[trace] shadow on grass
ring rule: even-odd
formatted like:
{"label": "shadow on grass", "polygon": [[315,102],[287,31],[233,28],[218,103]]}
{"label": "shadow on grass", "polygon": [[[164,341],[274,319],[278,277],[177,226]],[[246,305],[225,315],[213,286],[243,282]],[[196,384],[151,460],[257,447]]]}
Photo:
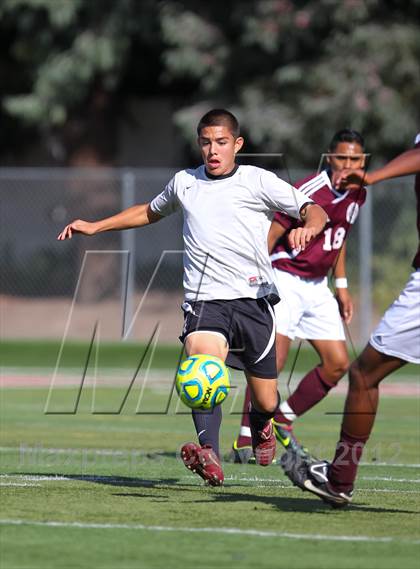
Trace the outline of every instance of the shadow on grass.
{"label": "shadow on grass", "polygon": [[151,494],[131,493],[113,493],[112,496],[123,497],[145,498],[147,499],[151,502],[167,502],[170,500],[170,496],[166,495],[160,495],[156,494],[150,495]]}
{"label": "shadow on grass", "polygon": [[[368,505],[358,504],[353,504],[346,508],[339,509],[335,509],[319,500],[307,494],[308,498],[292,497],[263,496],[255,494],[241,494],[226,492],[214,494],[214,502],[246,502],[250,501],[274,506],[283,512],[310,512],[326,514],[333,513],[340,511],[356,511],[373,513],[404,514],[419,515],[416,511],[408,510],[390,508],[372,507]],[[206,502],[203,500],[196,500],[195,503]]]}
{"label": "shadow on grass", "polygon": [[[292,497],[260,496],[260,495],[248,493],[244,494],[228,493],[225,488],[212,489],[205,487],[207,500],[200,499],[189,501],[189,503],[202,504],[209,504],[209,495],[213,502],[224,503],[234,502],[238,503],[243,502],[256,503],[273,506],[282,512],[330,514],[344,509],[335,509],[319,500],[313,498],[308,495],[308,498]],[[381,508],[360,504],[361,505],[353,504],[347,508],[344,508],[345,511],[354,511],[374,513],[408,514],[420,515],[416,512],[407,510],[389,508]],[[132,492],[134,493],[118,493],[112,495],[123,497],[153,498],[158,496],[152,495],[146,495]],[[203,490],[203,488],[195,486],[195,489]],[[258,506],[254,506],[254,510],[258,510]],[[177,487],[186,490],[181,485]]]}
{"label": "shadow on grass", "polygon": [[[45,472],[27,472],[26,475],[35,476],[62,477],[67,479],[111,486],[119,488],[139,488],[164,490],[165,486],[176,487],[177,490],[199,492],[200,497],[189,502],[198,504],[203,503],[209,504],[210,501],[221,503],[237,503],[250,502],[273,506],[283,512],[296,512],[328,514],[337,512],[337,510],[308,494],[308,498],[273,496],[262,496],[251,492],[237,493],[229,491],[229,486],[214,488],[207,486],[201,486],[194,483],[189,484],[181,483],[179,478],[169,478],[151,479],[122,476],[107,476],[57,473]],[[374,507],[362,504],[352,504],[344,511],[356,511],[374,513],[402,514],[419,515],[416,511],[390,508]],[[113,494],[115,496],[154,499],[170,501],[172,497],[164,495],[147,494],[132,492],[121,492]],[[205,491],[205,499],[200,498]],[[245,488],[252,490],[252,485]]]}
{"label": "shadow on grass", "polygon": [[[119,487],[159,488],[163,486],[175,486],[180,487],[185,486],[179,484],[180,478],[147,479],[124,476],[95,475],[83,474],[70,474],[62,472],[25,472],[24,476],[38,476],[54,478],[54,477],[63,478],[70,480],[80,481]],[[21,471],[20,473],[13,473],[10,475],[22,475]]]}

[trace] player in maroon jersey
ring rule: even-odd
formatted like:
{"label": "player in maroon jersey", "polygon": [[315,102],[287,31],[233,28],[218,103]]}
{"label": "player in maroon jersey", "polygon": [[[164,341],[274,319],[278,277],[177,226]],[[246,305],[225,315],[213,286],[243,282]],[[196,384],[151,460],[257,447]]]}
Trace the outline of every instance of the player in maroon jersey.
{"label": "player in maroon jersey", "polygon": [[[283,213],[276,213],[269,233],[268,244],[276,278],[276,284],[282,300],[275,308],[276,316],[276,357],[278,374],[282,370],[286,361],[291,342],[296,336],[309,341],[319,355],[321,362],[302,379],[294,393],[285,401],[281,403],[273,422],[276,437],[285,448],[292,448],[302,456],[308,455],[293,435],[292,426],[294,419],[304,413],[325,397],[347,371],[349,363],[342,320],[349,324],[353,313],[353,304],[347,289],[347,280],[345,274],[345,239],[351,226],[355,221],[366,196],[365,189],[358,184],[353,185],[351,190],[334,190],[330,176],[346,168],[363,168],[365,160],[363,137],[357,132],[348,128],[335,133],[330,145],[327,157],[328,169],[304,179],[294,185],[305,195],[326,210],[329,219],[324,229],[304,251],[290,248],[287,237],[290,231],[299,224]],[[233,443],[232,457],[235,462],[253,461],[249,424],[250,394],[248,389],[245,398],[239,436]],[[331,269],[335,274],[336,300],[328,287],[327,275]]]}
{"label": "player in maroon jersey", "polygon": [[[420,242],[413,263],[414,270],[399,297],[388,309],[361,354],[351,365],[349,373],[349,386],[345,405],[340,437],[332,464],[326,461],[310,462],[303,459],[291,450],[284,455],[283,469],[294,484],[317,495],[326,502],[335,507],[343,507],[351,502],[354,483],[362,453],[374,425],[378,405],[380,381],[409,362],[420,364]],[[342,188],[349,182],[370,185],[387,179],[416,173],[415,188],[417,203],[417,228],[420,241],[420,132],[415,139],[415,148],[400,155],[382,168],[367,174],[362,171],[344,171],[335,176],[334,183]]]}

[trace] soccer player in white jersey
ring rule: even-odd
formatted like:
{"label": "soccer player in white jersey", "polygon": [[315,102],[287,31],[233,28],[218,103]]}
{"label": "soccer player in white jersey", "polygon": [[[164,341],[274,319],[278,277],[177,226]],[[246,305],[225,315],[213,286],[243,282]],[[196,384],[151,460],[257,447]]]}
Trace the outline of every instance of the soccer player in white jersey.
{"label": "soccer player in white jersey", "polygon": [[[278,299],[267,249],[267,237],[274,211],[282,211],[305,222],[290,233],[289,239],[292,249],[304,250],[310,241],[321,232],[328,218],[320,206],[269,171],[255,167],[235,164],[235,156],[244,143],[236,118],[226,110],[213,109],[203,116],[197,127],[198,141],[204,165],[196,169],[182,170],[173,177],[162,192],[149,203],[133,206],[114,216],[95,222],[76,220],[66,226],[57,238],[61,241],[76,233],[91,235],[104,231],[134,228],[156,222],[179,209],[183,211],[184,264],[185,320],[182,337],[187,355],[202,354],[217,356],[233,367],[244,369],[252,400],[251,427],[253,448],[257,463],[268,466],[275,455],[275,440],[271,420],[279,403],[275,355],[275,326],[272,306]],[[212,485],[220,485],[224,478],[218,455],[218,437],[221,420],[221,407],[217,406],[211,413],[192,411],[199,444],[188,443],[180,450],[184,464]]]}
{"label": "soccer player in white jersey", "polygon": [[[283,467],[287,475],[294,484],[315,494],[334,507],[343,507],[351,502],[358,465],[374,424],[379,400],[379,384],[386,377],[409,362],[420,365],[420,242],[413,263],[414,270],[400,295],[388,309],[372,334],[368,343],[360,355],[350,366],[348,391],[345,404],[340,436],[333,461],[308,462],[304,460],[292,451],[287,451]],[[345,170],[337,175],[334,181],[337,186],[345,187],[349,183],[357,183],[369,185],[391,178],[417,173],[415,180],[415,188],[417,203],[417,228],[420,239],[420,132],[415,139],[415,148],[400,155],[378,170],[368,173],[358,170]]]}
{"label": "soccer player in white jersey", "polygon": [[[277,439],[286,449],[291,448],[305,457],[306,453],[293,434],[294,419],[301,416],[324,398],[348,370],[349,362],[342,319],[347,324],[352,320],[353,304],[347,288],[345,260],[345,240],[365,200],[366,190],[357,183],[352,189],[335,190],[331,180],[332,176],[345,168],[360,168],[365,165],[364,139],[356,130],[344,129],[335,133],[328,147],[327,168],[298,181],[295,185],[302,194],[310,198],[324,209],[328,216],[328,221],[323,231],[302,251],[293,250],[288,244],[288,234],[300,222],[280,212],[275,214],[269,234],[268,244],[281,302],[275,305],[277,372],[281,372],[285,364],[291,343],[296,337],[307,340],[318,353],[320,361],[315,368],[307,372],[291,395],[282,402],[273,420],[274,430]],[[235,462],[253,461],[249,420],[250,393],[247,388],[239,435],[234,443],[232,455]],[[330,272],[334,274],[336,291],[335,298],[329,287],[327,277]]]}

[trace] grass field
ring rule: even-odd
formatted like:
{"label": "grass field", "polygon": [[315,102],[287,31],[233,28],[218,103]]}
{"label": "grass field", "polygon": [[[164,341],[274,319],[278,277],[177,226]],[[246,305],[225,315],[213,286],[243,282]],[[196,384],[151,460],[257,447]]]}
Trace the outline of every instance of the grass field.
{"label": "grass field", "polygon": [[[209,489],[176,458],[180,445],[194,438],[191,418],[172,401],[167,413],[168,383],[159,382],[144,389],[134,385],[120,413],[104,414],[99,409],[119,409],[122,389],[114,386],[95,389],[96,412],[92,413],[93,388],[86,385],[81,394],[77,412],[64,414],[44,414],[49,383],[33,388],[15,385],[1,390],[1,517],[1,568],[140,568],[204,567],[371,568],[417,567],[420,541],[420,450],[419,399],[411,397],[386,397],[382,399],[376,427],[360,468],[355,503],[346,510],[332,510],[315,497],[292,487],[276,464],[266,468],[249,465],[225,464],[226,483],[223,488]],[[333,395],[298,422],[297,434],[316,454],[331,458],[339,429],[343,395]],[[223,452],[227,454],[238,427],[239,415],[232,414],[226,401],[221,435]],[[7,363],[15,369],[3,368],[3,376],[14,375],[18,368],[28,373],[35,364],[29,350],[13,360],[9,349]],[[54,405],[58,408],[73,408],[75,386],[67,385],[54,391]],[[38,357],[37,366],[44,369],[55,363]],[[411,383],[416,377],[408,367],[403,381]],[[141,413],[136,414],[140,391],[142,395]],[[109,360],[109,367],[115,367],[115,357]]]}
{"label": "grass field", "polygon": [[[55,367],[62,343],[55,341],[28,341],[3,340],[0,344],[0,361],[3,368],[40,368],[49,370]],[[101,342],[99,362],[101,368],[128,368],[135,369],[139,363],[145,350],[145,345],[132,342],[111,343]],[[89,345],[84,342],[68,341],[60,359],[60,368],[84,368],[89,351]],[[318,363],[318,357],[312,348],[307,348],[304,342],[296,358],[297,349],[295,343],[290,351],[286,368],[286,372],[294,363],[296,371],[304,371]],[[181,351],[181,344],[171,345],[158,345],[151,365],[160,369],[172,369],[178,361]],[[411,363],[395,373],[394,377],[407,375],[419,378],[419,368]],[[358,355],[349,350],[351,359]]]}

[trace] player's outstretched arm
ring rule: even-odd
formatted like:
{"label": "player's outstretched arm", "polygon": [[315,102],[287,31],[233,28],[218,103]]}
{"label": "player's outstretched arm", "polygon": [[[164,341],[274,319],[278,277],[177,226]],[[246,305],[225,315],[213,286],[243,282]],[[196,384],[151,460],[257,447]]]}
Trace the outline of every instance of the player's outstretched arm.
{"label": "player's outstretched arm", "polygon": [[151,210],[149,203],[133,206],[113,216],[94,222],[89,222],[82,220],[75,220],[66,226],[56,239],[61,240],[71,239],[73,234],[78,233],[86,235],[93,235],[105,231],[129,229],[146,225],[159,221],[162,217]]}
{"label": "player's outstretched arm", "polygon": [[323,208],[316,204],[311,203],[303,206],[300,211],[301,218],[304,223],[303,227],[299,227],[291,230],[288,236],[289,243],[292,248],[301,251],[305,249],[308,243],[322,231],[327,221],[327,215]]}
{"label": "player's outstretched arm", "polygon": [[335,188],[344,188],[349,183],[359,183],[365,185],[372,185],[384,180],[396,177],[419,173],[420,171],[420,147],[406,151],[389,162],[383,167],[371,172],[366,172],[363,170],[350,170],[346,169],[339,172],[334,172],[332,181]]}

